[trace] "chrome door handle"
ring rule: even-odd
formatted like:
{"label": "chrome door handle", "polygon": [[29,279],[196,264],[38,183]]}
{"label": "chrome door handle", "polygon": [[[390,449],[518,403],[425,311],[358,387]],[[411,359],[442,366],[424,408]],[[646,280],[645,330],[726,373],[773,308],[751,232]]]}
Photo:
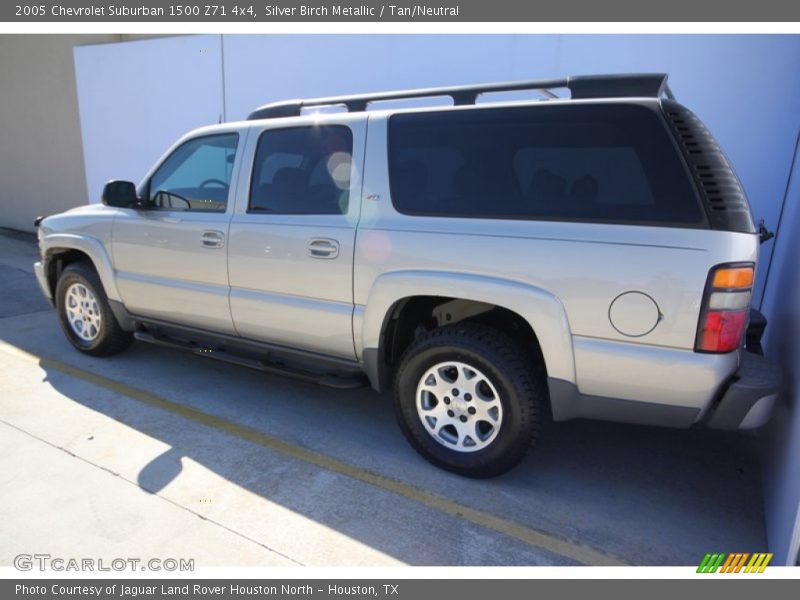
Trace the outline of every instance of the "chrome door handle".
{"label": "chrome door handle", "polygon": [[201,238],[201,243],[204,248],[220,248],[224,246],[224,235],[222,232],[213,230],[203,231]]}
{"label": "chrome door handle", "polygon": [[335,240],[327,238],[317,238],[310,240],[308,246],[308,253],[312,258],[333,259],[337,257],[339,253],[339,243]]}

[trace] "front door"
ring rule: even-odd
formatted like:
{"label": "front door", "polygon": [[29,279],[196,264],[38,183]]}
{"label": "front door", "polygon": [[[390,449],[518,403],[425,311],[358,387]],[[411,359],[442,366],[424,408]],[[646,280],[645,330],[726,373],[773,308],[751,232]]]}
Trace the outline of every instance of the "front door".
{"label": "front door", "polygon": [[230,200],[238,166],[237,151],[240,141],[238,132],[226,132],[193,138],[179,145],[157,168],[144,186],[148,201],[147,210],[121,211],[114,224],[112,239],[113,255],[119,291],[126,308],[136,315],[218,332],[235,333],[228,304],[227,237],[232,208]]}

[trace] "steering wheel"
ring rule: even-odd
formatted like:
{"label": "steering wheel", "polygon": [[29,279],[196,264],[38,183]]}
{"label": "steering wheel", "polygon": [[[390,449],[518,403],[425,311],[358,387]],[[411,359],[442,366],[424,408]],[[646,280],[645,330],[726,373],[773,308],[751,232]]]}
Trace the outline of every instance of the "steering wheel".
{"label": "steering wheel", "polygon": [[221,180],[213,178],[203,181],[198,187],[198,189],[202,189],[212,184],[215,184],[223,188],[227,188],[228,184]]}

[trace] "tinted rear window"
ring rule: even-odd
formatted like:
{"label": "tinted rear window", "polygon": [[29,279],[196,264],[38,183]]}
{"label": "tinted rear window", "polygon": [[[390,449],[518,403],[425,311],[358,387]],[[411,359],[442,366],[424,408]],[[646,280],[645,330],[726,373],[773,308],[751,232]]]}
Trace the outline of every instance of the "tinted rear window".
{"label": "tinted rear window", "polygon": [[597,105],[540,106],[392,115],[389,124],[389,158],[392,199],[396,208],[405,214],[459,217],[587,221],[700,227],[707,225],[689,176],[665,127],[654,110],[634,105],[601,104]]}

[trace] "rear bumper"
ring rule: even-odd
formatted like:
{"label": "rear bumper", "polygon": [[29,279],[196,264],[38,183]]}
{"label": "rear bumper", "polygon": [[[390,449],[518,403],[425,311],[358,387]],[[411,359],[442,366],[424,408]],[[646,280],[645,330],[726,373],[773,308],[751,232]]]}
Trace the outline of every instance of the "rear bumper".
{"label": "rear bumper", "polygon": [[781,384],[781,373],[778,366],[760,355],[750,352],[742,352],[742,360],[730,383],[721,398],[709,412],[707,424],[710,428],[731,430],[742,429],[753,429],[764,425],[770,418]]}

